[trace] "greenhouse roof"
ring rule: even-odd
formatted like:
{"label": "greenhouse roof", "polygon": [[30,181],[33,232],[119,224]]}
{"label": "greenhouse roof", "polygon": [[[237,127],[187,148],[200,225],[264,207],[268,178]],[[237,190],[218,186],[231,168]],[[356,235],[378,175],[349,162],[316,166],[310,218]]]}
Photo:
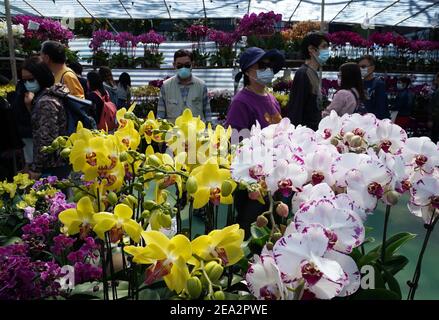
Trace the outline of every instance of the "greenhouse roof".
{"label": "greenhouse roof", "polygon": [[[363,23],[368,17],[372,25],[410,26],[417,27],[434,27],[439,25],[439,0],[288,0],[275,0],[271,1],[259,0],[10,0],[13,15],[22,14],[28,14],[59,18],[66,17],[84,18],[88,17],[103,18],[151,19],[208,18],[238,18],[249,12],[274,11],[282,14],[284,21],[321,20],[321,12],[322,2],[325,2],[324,20],[328,22],[347,23]],[[5,15],[4,1],[0,0],[0,14]]]}

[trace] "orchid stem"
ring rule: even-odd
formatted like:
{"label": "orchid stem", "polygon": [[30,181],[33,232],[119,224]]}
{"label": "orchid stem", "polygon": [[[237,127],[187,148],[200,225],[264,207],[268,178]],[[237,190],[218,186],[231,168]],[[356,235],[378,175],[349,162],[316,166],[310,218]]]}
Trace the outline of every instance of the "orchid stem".
{"label": "orchid stem", "polygon": [[193,210],[193,200],[191,200],[193,199],[189,200],[189,239],[192,239],[192,226]]}
{"label": "orchid stem", "polygon": [[439,216],[436,216],[436,213],[433,213],[430,223],[431,224],[426,224],[423,226],[427,229],[424,239],[423,243],[422,248],[419,255],[415,271],[413,278],[411,282],[409,282],[410,289],[408,295],[408,300],[414,300],[414,299],[420,278],[421,274],[422,262],[424,255],[425,251],[427,247],[430,236],[433,230],[435,225],[438,221],[439,220]]}
{"label": "orchid stem", "polygon": [[209,295],[212,295],[213,293],[213,288],[212,283],[204,268],[205,267],[204,262],[205,261],[201,260],[201,270],[208,283]]}
{"label": "orchid stem", "polygon": [[277,229],[275,221],[273,212],[274,208],[274,203],[273,198],[270,192],[269,191],[268,195],[270,203],[270,207],[268,212],[270,213],[271,229],[270,235],[269,239],[271,240],[276,229]]}
{"label": "orchid stem", "polygon": [[391,210],[391,206],[387,204],[386,209],[384,225],[383,236],[381,252],[381,261],[384,268],[385,260],[386,250],[387,232],[389,219]]}

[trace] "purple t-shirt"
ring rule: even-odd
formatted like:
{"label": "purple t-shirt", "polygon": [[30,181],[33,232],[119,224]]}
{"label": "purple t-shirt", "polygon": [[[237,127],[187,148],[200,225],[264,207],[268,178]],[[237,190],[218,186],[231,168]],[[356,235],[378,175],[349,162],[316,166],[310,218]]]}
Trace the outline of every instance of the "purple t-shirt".
{"label": "purple t-shirt", "polygon": [[270,94],[263,96],[257,94],[249,90],[244,88],[236,94],[231,103],[225,124],[226,127],[230,125],[235,130],[250,129],[258,121],[262,129],[263,128],[271,124],[279,123],[282,118],[280,112],[280,105],[274,96]]}

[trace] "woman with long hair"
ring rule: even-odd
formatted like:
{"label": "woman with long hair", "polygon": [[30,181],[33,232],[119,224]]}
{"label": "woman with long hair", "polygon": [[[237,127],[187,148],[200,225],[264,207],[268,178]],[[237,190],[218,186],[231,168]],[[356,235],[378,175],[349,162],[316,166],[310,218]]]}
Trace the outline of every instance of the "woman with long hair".
{"label": "woman with long hair", "polygon": [[322,116],[328,116],[332,110],[336,111],[339,116],[346,114],[351,114],[357,112],[365,97],[360,67],[355,63],[345,63],[340,67],[338,77],[338,82],[340,89],[336,93],[330,105],[322,112]]}
{"label": "woman with long hair", "polygon": [[131,79],[129,74],[125,72],[124,72],[120,74],[117,87],[117,103],[116,105],[118,109],[125,107],[127,107],[130,102],[131,98]]}
{"label": "woman with long hair", "polygon": [[101,97],[108,95],[108,93],[104,87],[103,79],[99,73],[95,71],[90,71],[87,75],[87,85],[89,90],[86,95],[87,99],[93,102],[93,117],[98,125],[100,120],[104,106],[104,102]]}
{"label": "woman with long hair", "polygon": [[116,105],[117,103],[117,86],[112,74],[112,70],[109,67],[103,66],[101,67],[100,67],[98,72],[101,77],[105,89],[108,93],[111,101]]}

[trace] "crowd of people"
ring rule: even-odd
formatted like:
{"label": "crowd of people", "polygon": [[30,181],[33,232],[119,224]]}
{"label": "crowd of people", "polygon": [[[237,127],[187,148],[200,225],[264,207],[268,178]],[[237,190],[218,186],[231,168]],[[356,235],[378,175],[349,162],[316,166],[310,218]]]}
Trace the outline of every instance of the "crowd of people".
{"label": "crowd of people", "polygon": [[[67,62],[64,45],[55,41],[46,41],[42,45],[40,54],[30,57],[24,62],[14,95],[7,100],[1,99],[2,118],[8,120],[8,126],[3,127],[2,152],[1,179],[9,176],[18,170],[29,173],[32,178],[50,175],[65,177],[70,172],[67,164],[58,156],[41,152],[42,147],[50,144],[56,137],[67,134],[68,113],[65,99],[54,93],[58,90],[67,91],[73,98],[90,100],[89,116],[95,121],[97,129],[111,129],[116,127],[115,113],[117,109],[130,106],[131,100],[131,77],[126,71],[120,74],[118,81],[114,80],[111,68],[103,67],[89,72],[84,76],[81,64]],[[294,125],[302,125],[316,130],[321,119],[334,110],[338,115],[357,113],[373,113],[379,119],[391,118],[391,111],[398,111],[395,122],[403,128],[409,127],[414,106],[414,95],[410,90],[411,82],[409,77],[402,77],[398,80],[396,97],[393,103],[389,103],[385,83],[375,75],[375,61],[373,56],[364,56],[357,63],[351,62],[343,64],[339,69],[338,78],[339,89],[328,106],[323,105],[320,70],[330,56],[329,39],[324,33],[314,32],[306,35],[302,42],[302,54],[305,59],[304,63],[295,73],[288,105],[283,111],[275,97],[268,90],[276,74],[285,66],[285,58],[279,50],[266,51],[257,47],[248,48],[242,53],[239,61],[240,71],[235,78],[236,83],[243,79],[243,87],[235,95],[228,109],[225,125],[237,130],[249,129],[258,122],[262,128],[280,121],[283,116],[289,118]],[[206,82],[192,74],[193,54],[188,50],[178,50],[174,55],[175,75],[164,82],[160,93],[156,117],[173,121],[187,108],[204,121],[211,122],[212,118]],[[435,92],[429,104],[429,126],[434,142],[439,140],[439,73],[434,80]],[[23,165],[16,165],[21,154]],[[0,79],[6,84],[8,79]]]}

